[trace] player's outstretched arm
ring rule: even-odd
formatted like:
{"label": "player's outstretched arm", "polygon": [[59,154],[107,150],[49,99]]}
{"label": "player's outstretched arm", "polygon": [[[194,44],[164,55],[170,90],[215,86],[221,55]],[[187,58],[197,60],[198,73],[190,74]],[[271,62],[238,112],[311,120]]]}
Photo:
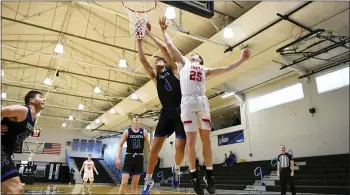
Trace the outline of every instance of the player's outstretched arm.
{"label": "player's outstretched arm", "polygon": [[6,106],[1,109],[1,117],[16,118],[18,120],[24,120],[27,114],[28,110],[28,108],[24,106],[20,105],[8,105],[10,106]]}
{"label": "player's outstretched arm", "polygon": [[138,48],[139,58],[141,62],[147,73],[154,82],[156,82],[156,75],[154,70],[151,66],[148,60],[147,60],[143,50],[142,43],[142,39],[140,39],[136,42],[138,42]]}
{"label": "player's outstretched arm", "polygon": [[149,34],[149,37],[154,41],[161,51],[162,53],[162,55],[170,68],[174,71],[175,70],[177,70],[177,66],[174,60],[170,54],[169,53],[166,47],[165,43],[158,38],[151,34]]}
{"label": "player's outstretched arm", "polygon": [[230,65],[226,67],[215,68],[209,69],[208,73],[207,71],[207,76],[215,76],[220,75],[227,72],[232,70],[239,66],[241,64],[246,60],[249,58],[249,50],[247,49],[245,49],[241,51],[241,58],[237,61]]}
{"label": "player's outstretched arm", "polygon": [[117,148],[116,155],[116,164],[117,168],[121,168],[120,153],[122,148],[124,144],[127,139],[128,135],[128,130],[125,130],[123,134],[122,139],[121,139],[119,144]]}
{"label": "player's outstretched arm", "polygon": [[168,26],[166,22],[166,20],[164,16],[160,19],[159,20],[159,24],[161,28],[163,33],[164,39],[168,48],[170,52],[170,53],[175,60],[175,61],[180,62],[183,66],[185,63],[185,58],[181,53],[174,45],[170,37],[166,31],[166,30]]}
{"label": "player's outstretched arm", "polygon": [[144,132],[144,138],[148,152],[148,154],[151,150],[151,146],[149,138],[148,133],[145,129]]}

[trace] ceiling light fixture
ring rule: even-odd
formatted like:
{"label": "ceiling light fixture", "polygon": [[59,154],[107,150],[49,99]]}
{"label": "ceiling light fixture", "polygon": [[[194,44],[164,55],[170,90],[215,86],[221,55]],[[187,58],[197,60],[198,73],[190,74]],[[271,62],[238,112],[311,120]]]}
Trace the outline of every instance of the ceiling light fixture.
{"label": "ceiling light fixture", "polygon": [[120,59],[119,66],[119,67],[126,68],[127,66],[126,60],[124,59]]}
{"label": "ceiling light fixture", "polygon": [[79,104],[78,108],[79,110],[83,110],[84,109],[84,105],[83,104]]}
{"label": "ceiling light fixture", "polygon": [[221,97],[223,98],[227,98],[236,94],[233,92],[228,92],[230,93],[226,93]]}
{"label": "ceiling light fixture", "polygon": [[136,93],[134,93],[131,95],[131,99],[136,100],[138,99],[138,95],[137,97]]}
{"label": "ceiling light fixture", "polygon": [[63,54],[64,50],[63,45],[60,43],[58,43],[55,48],[54,51],[55,53],[59,54]]}
{"label": "ceiling light fixture", "polygon": [[165,17],[170,20],[175,18],[176,16],[175,9],[172,7],[167,7],[165,13]]}
{"label": "ceiling light fixture", "polygon": [[115,114],[116,112],[114,108],[113,107],[110,111],[110,113]]}
{"label": "ceiling light fixture", "polygon": [[49,78],[45,78],[44,83],[44,84],[48,85],[52,85],[52,80]]}
{"label": "ceiling light fixture", "polygon": [[224,38],[229,39],[233,37],[234,35],[232,29],[228,27],[225,27],[224,32]]}
{"label": "ceiling light fixture", "polygon": [[95,93],[101,93],[102,91],[102,89],[100,87],[96,86],[93,91]]}

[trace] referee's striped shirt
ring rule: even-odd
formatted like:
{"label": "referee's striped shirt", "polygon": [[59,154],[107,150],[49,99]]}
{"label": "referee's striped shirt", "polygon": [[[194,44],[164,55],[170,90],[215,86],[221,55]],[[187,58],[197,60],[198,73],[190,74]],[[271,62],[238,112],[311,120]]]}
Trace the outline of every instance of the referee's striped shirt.
{"label": "referee's striped shirt", "polygon": [[293,160],[294,160],[291,154],[287,153],[283,153],[285,154],[280,154],[278,157],[278,162],[280,163],[280,167],[283,168],[289,168],[290,166],[290,161]]}

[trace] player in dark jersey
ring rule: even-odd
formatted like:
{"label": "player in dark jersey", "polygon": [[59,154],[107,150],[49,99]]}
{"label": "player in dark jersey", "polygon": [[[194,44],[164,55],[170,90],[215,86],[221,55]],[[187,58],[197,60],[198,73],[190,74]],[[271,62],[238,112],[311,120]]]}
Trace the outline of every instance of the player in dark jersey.
{"label": "player in dark jersey", "polygon": [[143,158],[144,143],[146,143],[147,150],[150,151],[150,145],[148,132],[140,127],[140,115],[136,114],[132,116],[132,127],[124,131],[122,138],[117,149],[116,156],[116,164],[117,168],[121,168],[121,163],[120,156],[121,150],[126,140],[127,143],[126,154],[125,154],[123,170],[122,178],[122,182],[119,190],[119,194],[125,194],[126,189],[128,181],[130,175],[132,175],[131,194],[136,194],[139,180],[140,179],[140,175],[144,174],[143,168],[144,156]]}
{"label": "player in dark jersey", "polygon": [[[147,32],[148,37],[153,40],[160,49],[164,58],[158,58],[155,63],[156,67],[156,72],[151,66],[144,54],[142,46],[142,40],[138,40],[138,49],[140,60],[146,70],[147,73],[155,84],[157,89],[158,95],[162,108],[159,120],[155,132],[151,150],[148,160],[147,168],[147,172],[145,180],[145,185],[142,191],[143,195],[149,194],[150,190],[154,183],[152,176],[154,169],[158,159],[158,155],[166,138],[173,134],[175,132],[176,136],[175,147],[176,150],[175,155],[175,163],[172,168],[173,175],[172,180],[172,186],[175,188],[179,186],[180,182],[180,166],[183,160],[186,141],[186,136],[180,116],[181,94],[179,75],[176,64],[166,48],[165,44],[154,36],[149,32]],[[150,25],[148,23],[148,29],[150,29]]]}
{"label": "player in dark jersey", "polygon": [[2,116],[1,125],[1,191],[5,194],[23,194],[24,192],[21,181],[20,182],[19,174],[11,158],[11,154],[12,155],[16,148],[20,147],[25,139],[33,133],[35,123],[35,119],[38,113],[40,113],[44,107],[45,100],[41,92],[37,91],[31,91],[26,94],[25,99],[25,106],[21,105],[14,105],[6,106],[1,109],[1,118]]}

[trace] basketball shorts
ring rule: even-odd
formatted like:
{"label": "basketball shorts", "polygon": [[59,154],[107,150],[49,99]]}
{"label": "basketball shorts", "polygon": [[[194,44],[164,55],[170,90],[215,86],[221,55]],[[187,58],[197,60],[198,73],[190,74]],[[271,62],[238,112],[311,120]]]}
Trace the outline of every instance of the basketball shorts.
{"label": "basketball shorts", "polygon": [[195,95],[193,96],[189,96],[185,95],[187,96],[182,96],[181,105],[181,119],[184,125],[184,128],[186,132],[195,132],[199,129],[207,130],[211,130],[211,124],[210,109],[208,99],[206,96],[199,96]]}
{"label": "basketball shorts", "polygon": [[2,145],[1,147],[1,182],[3,182],[11,178],[19,176],[19,174],[14,163],[11,158],[10,154]]}
{"label": "basketball shorts", "polygon": [[84,171],[83,180],[84,181],[88,181],[86,180],[93,181],[94,179],[94,175],[93,171]]}
{"label": "basketball shorts", "polygon": [[144,173],[144,168],[143,170],[144,164],[144,156],[141,154],[133,154],[127,153],[125,156],[123,170],[123,174],[136,175],[143,175]]}
{"label": "basketball shorts", "polygon": [[175,131],[176,138],[182,139],[187,137],[185,133],[183,124],[181,120],[181,115],[180,117],[181,112],[180,108],[175,108],[173,109],[162,109],[160,114],[159,121],[156,128],[154,136],[157,137],[163,137],[167,136],[168,137],[172,135]]}

